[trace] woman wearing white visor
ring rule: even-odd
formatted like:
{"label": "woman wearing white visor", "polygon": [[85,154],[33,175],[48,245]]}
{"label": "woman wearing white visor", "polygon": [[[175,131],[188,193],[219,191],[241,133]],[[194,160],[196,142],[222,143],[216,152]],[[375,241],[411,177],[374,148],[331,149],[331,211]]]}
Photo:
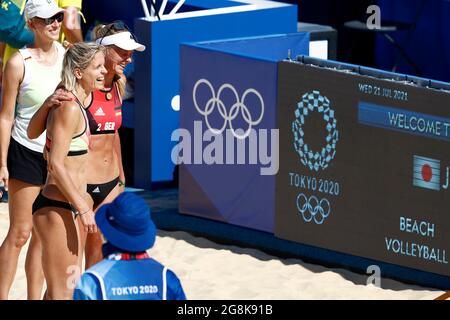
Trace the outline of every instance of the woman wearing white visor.
{"label": "woman wearing white visor", "polygon": [[28,26],[34,34],[34,43],[19,50],[7,62],[3,78],[2,99],[0,113],[0,179],[9,189],[9,206],[10,224],[7,236],[0,247],[0,299],[7,299],[16,271],[20,251],[33,233],[28,250],[25,266],[25,270],[27,277],[27,293],[28,299],[40,299],[44,280],[41,262],[41,243],[33,230],[32,213],[32,205],[39,193],[46,180],[47,172],[47,164],[43,157],[45,135],[38,135],[31,139],[27,138],[27,128],[32,117],[38,110],[48,95],[54,91],[60,81],[64,54],[64,48],[57,42],[65,12],[52,1],[40,0],[28,0],[25,7],[25,14]]}
{"label": "woman wearing white visor", "polygon": [[[117,21],[109,24],[97,26],[94,30],[96,42],[106,47],[106,53],[105,66],[107,70],[105,77],[105,89],[94,91],[86,102],[91,136],[87,165],[87,175],[88,183],[87,190],[91,197],[94,210],[103,204],[112,202],[124,189],[125,177],[122,163],[120,141],[118,131],[122,122],[122,98],[125,92],[126,79],[123,73],[126,65],[130,63],[133,51],[145,51],[145,46],[137,42],[135,37],[122,21]],[[103,259],[101,247],[103,243],[99,233],[87,234],[85,250],[86,269]],[[55,93],[39,112],[33,119],[28,131],[30,137],[37,136],[44,130],[46,114],[52,106],[51,101],[58,100],[59,94]]]}

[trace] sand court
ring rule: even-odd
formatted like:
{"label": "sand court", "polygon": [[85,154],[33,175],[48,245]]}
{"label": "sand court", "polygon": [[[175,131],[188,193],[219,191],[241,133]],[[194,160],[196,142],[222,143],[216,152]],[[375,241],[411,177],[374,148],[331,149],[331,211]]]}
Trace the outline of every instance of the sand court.
{"label": "sand court", "polygon": [[[207,239],[194,236],[188,233],[179,231],[173,232],[158,230],[158,236],[154,247],[148,251],[150,255],[174,271],[181,280],[188,299],[211,299],[215,300],[244,299],[259,299],[263,300],[292,299],[379,299],[430,300],[442,295],[443,291],[406,284],[388,279],[381,278],[381,288],[366,284],[369,275],[358,274],[342,269],[331,269],[318,265],[306,263],[299,259],[284,259],[270,255],[258,250],[218,244]],[[26,281],[24,267],[27,245],[22,251],[16,276],[10,295],[10,299],[26,300]],[[0,203],[0,238],[2,242],[6,235],[9,223],[7,203]]]}

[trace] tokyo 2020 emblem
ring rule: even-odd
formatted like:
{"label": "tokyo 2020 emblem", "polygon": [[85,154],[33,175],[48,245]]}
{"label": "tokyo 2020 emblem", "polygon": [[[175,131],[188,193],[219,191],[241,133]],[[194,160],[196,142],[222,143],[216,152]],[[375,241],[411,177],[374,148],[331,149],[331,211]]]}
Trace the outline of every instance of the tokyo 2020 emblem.
{"label": "tokyo 2020 emblem", "polygon": [[[317,171],[326,169],[334,158],[336,154],[336,144],[339,138],[339,133],[337,129],[337,121],[335,117],[335,112],[330,106],[330,100],[325,96],[321,95],[319,91],[314,90],[314,91],[306,93],[302,96],[302,100],[298,103],[295,112],[296,119],[292,122],[292,129],[294,136],[294,146],[296,151],[300,157],[301,163],[309,168],[310,170]],[[324,121],[327,134],[324,144],[321,150],[311,150],[306,141],[307,141],[304,131],[304,126],[307,119],[308,115],[315,111],[321,113]]]}

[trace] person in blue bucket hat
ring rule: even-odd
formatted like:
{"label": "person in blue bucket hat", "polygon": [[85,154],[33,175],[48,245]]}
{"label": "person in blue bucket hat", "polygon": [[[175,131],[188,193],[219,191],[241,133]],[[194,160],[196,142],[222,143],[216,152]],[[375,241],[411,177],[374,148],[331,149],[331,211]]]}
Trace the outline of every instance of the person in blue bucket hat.
{"label": "person in blue bucket hat", "polygon": [[151,218],[151,209],[142,198],[130,192],[123,192],[113,202],[100,207],[95,216],[96,223],[106,241],[102,247],[104,259],[87,270],[80,278],[74,292],[74,300],[185,300],[186,297],[179,279],[173,272],[155,260],[149,257],[146,251],[154,245],[156,234],[156,228]]}

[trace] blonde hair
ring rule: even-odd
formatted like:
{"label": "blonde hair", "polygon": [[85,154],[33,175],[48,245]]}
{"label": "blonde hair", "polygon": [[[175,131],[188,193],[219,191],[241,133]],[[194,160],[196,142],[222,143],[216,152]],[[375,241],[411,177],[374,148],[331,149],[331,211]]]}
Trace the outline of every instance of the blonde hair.
{"label": "blonde hair", "polygon": [[104,52],[105,50],[103,46],[91,42],[89,43],[80,42],[74,44],[66,51],[63,62],[63,66],[61,74],[61,79],[62,83],[66,90],[71,91],[75,89],[77,80],[74,73],[75,69],[78,68],[81,70],[85,70],[89,65],[93,59],[95,55],[99,52]]}

